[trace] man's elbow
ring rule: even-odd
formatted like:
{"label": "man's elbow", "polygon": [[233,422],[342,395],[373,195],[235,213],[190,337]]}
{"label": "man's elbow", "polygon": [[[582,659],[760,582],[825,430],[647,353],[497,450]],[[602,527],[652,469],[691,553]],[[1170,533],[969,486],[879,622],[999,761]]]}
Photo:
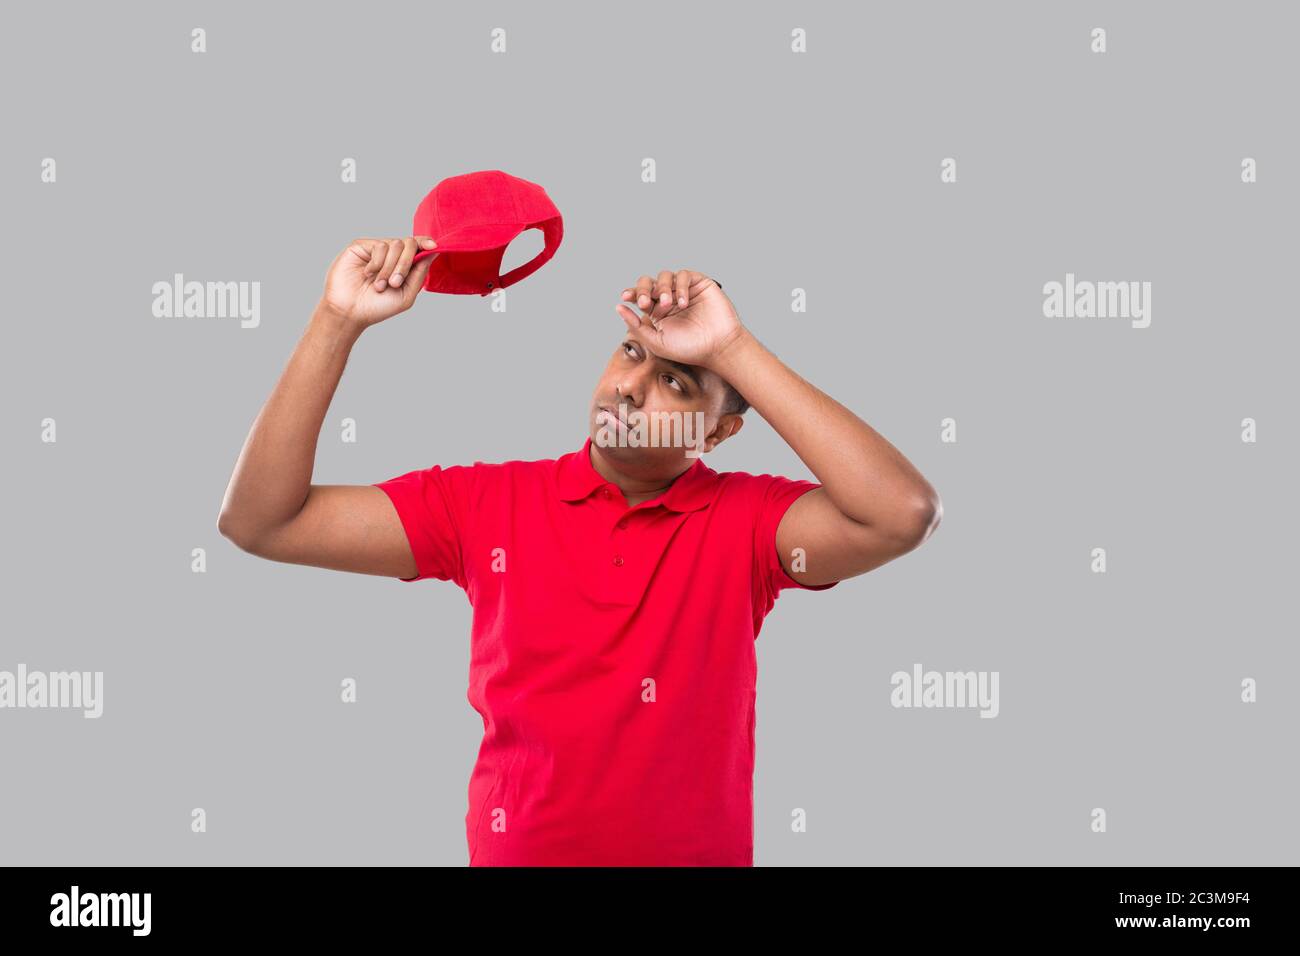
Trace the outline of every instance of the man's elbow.
{"label": "man's elbow", "polygon": [[942,500],[934,493],[920,500],[912,507],[909,518],[904,524],[903,529],[899,536],[909,551],[918,547],[928,539],[937,528],[942,519],[943,511]]}
{"label": "man's elbow", "polygon": [[223,509],[218,517],[217,528],[219,533],[241,550],[251,554],[257,554],[256,538],[251,529],[234,514]]}

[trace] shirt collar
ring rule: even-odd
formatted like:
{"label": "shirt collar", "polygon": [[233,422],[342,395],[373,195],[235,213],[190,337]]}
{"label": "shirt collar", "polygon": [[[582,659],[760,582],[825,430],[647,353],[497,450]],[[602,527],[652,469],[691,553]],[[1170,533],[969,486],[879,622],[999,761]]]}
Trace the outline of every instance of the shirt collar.
{"label": "shirt collar", "polygon": [[[701,455],[695,459],[690,467],[675,479],[664,494],[649,501],[679,512],[698,511],[712,502],[718,480],[718,474],[706,465]],[[583,500],[607,482],[590,462],[592,438],[588,436],[581,450],[564,455],[559,459],[557,477],[558,494],[562,500],[571,501]]]}

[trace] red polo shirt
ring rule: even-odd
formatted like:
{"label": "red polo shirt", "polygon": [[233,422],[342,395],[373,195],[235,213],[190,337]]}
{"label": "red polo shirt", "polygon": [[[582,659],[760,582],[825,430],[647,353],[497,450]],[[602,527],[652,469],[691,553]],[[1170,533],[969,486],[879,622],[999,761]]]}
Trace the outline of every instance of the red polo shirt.
{"label": "red polo shirt", "polygon": [[473,606],[468,700],[484,719],[484,735],[470,782],[466,824],[470,865],[752,865],[757,634],[782,589],[826,590],[838,582],[807,588],[785,573],[776,553],[775,530],[790,503],[819,484],[767,474],[716,473],[699,458],[660,496],[632,507],[591,465],[589,437],[581,450],[556,459],[429,467],[377,483],[391,498],[410,542],[419,573],[405,582],[433,578],[456,582]]}

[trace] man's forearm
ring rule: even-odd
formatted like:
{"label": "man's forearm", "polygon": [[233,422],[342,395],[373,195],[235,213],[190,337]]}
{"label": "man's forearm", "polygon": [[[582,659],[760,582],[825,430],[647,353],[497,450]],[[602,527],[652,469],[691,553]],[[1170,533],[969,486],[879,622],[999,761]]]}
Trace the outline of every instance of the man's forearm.
{"label": "man's forearm", "polygon": [[880,528],[909,528],[926,520],[939,503],[935,490],[898,450],[850,410],[798,375],[767,349],[746,328],[709,367],[733,386],[791,447],[824,487],[827,495],[842,513],[860,523]]}
{"label": "man's forearm", "polygon": [[318,305],[271,395],[256,418],[240,454],[224,498],[218,524],[222,533],[233,539],[248,542],[297,515],[310,491],[316,448],[322,425],[352,348],[360,334],[360,328],[324,306]]}

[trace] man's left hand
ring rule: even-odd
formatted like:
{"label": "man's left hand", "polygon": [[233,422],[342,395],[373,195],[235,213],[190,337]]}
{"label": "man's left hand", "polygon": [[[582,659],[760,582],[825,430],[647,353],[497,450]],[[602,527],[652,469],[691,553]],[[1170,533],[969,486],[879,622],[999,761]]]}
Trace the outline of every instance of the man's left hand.
{"label": "man's left hand", "polygon": [[[731,301],[713,279],[693,270],[665,271],[659,273],[657,279],[643,274],[634,287],[622,290],[623,303],[615,307],[632,333],[657,355],[686,364],[707,367],[746,332]],[[639,317],[627,304],[634,303],[644,313]]]}

